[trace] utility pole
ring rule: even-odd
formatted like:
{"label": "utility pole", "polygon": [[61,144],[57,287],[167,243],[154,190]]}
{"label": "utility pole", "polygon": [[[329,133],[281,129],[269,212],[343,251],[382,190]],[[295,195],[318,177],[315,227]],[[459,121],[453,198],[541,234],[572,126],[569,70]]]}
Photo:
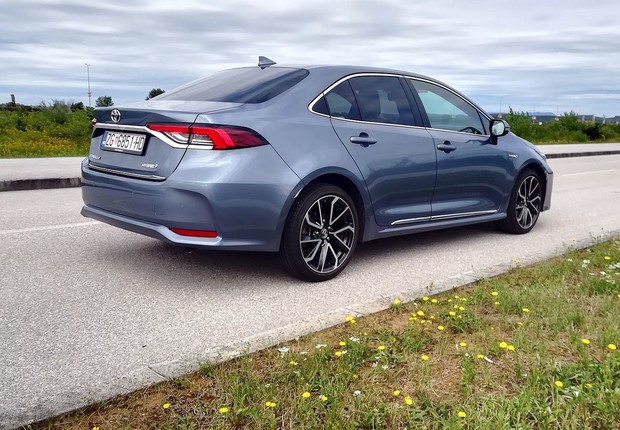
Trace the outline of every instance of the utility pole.
{"label": "utility pole", "polygon": [[85,64],[87,68],[87,73],[88,91],[88,101],[89,107],[92,107],[91,102],[91,96],[90,79],[90,75],[89,70],[91,65],[87,63],[85,63]]}

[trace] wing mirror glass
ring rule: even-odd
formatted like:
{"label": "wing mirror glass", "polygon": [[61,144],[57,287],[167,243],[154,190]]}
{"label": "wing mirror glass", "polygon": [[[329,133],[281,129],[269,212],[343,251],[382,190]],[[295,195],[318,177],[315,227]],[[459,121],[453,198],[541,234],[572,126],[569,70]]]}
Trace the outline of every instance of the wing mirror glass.
{"label": "wing mirror glass", "polygon": [[505,120],[501,119],[493,119],[490,124],[491,136],[491,140],[493,144],[497,144],[498,137],[507,135],[510,130],[510,126]]}

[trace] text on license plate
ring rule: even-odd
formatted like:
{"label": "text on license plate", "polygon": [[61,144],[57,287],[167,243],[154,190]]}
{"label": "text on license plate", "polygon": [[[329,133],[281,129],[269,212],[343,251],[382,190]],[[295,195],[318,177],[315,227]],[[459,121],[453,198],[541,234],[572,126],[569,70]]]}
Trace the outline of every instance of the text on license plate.
{"label": "text on license plate", "polygon": [[119,152],[135,154],[142,154],[146,138],[145,135],[130,133],[105,131],[102,137],[102,140],[100,145],[101,149]]}

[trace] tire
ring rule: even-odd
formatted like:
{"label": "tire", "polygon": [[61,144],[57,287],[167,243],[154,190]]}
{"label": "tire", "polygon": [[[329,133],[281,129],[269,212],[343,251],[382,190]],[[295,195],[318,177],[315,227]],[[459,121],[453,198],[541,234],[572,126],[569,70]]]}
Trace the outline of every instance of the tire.
{"label": "tire", "polygon": [[329,184],[318,183],[309,186],[297,199],[290,212],[284,229],[280,251],[285,267],[294,276],[306,281],[319,282],[331,279],[338,275],[346,266],[350,260],[355,250],[359,234],[358,214],[351,198],[344,190]]}
{"label": "tire", "polygon": [[527,233],[535,226],[542,208],[543,202],[542,185],[540,177],[536,172],[530,169],[524,169],[517,178],[507,208],[507,218],[497,222],[498,227],[505,232],[513,234],[523,234]]}

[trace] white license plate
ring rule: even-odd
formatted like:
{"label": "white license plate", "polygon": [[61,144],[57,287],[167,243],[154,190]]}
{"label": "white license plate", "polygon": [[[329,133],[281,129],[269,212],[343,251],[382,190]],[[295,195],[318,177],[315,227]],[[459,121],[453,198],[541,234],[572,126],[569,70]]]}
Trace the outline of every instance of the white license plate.
{"label": "white license plate", "polygon": [[105,131],[102,137],[100,148],[104,150],[135,154],[142,154],[146,138],[145,135],[130,133]]}

